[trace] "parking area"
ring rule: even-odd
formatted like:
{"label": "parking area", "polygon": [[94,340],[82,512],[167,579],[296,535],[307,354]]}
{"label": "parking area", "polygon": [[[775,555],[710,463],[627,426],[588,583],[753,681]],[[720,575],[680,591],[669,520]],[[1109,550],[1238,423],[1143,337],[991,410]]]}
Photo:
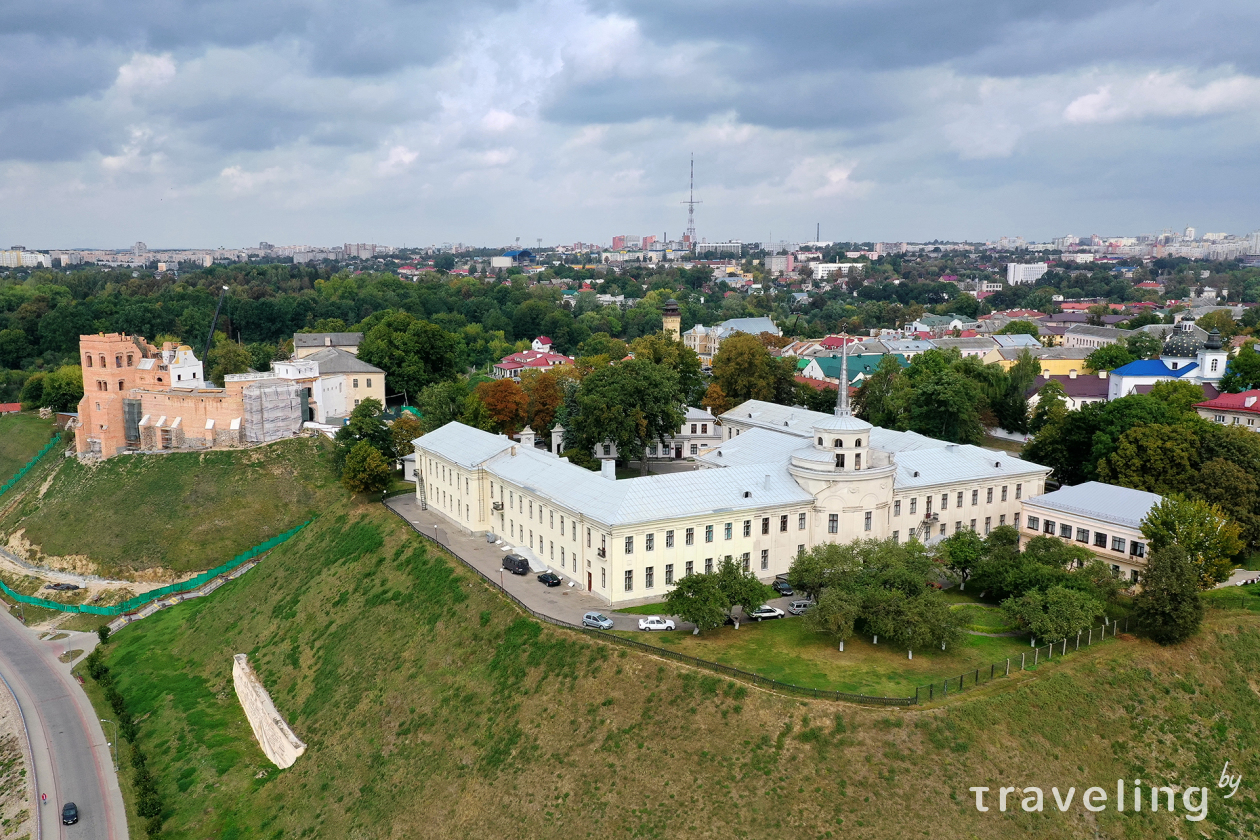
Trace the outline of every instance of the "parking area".
{"label": "parking area", "polygon": [[[597,611],[612,619],[616,630],[637,630],[640,615],[618,613],[612,610],[605,600],[579,586],[561,570],[552,568],[562,577],[563,585],[549,588],[538,581],[536,573],[514,575],[503,570],[504,546],[488,543],[484,536],[472,536],[449,526],[441,515],[429,510],[422,510],[415,496],[408,494],[387,499],[385,503],[421,533],[434,539],[457,556],[496,582],[507,592],[535,611],[565,622],[580,624],[583,614],[588,611]],[[794,597],[782,597],[766,601],[770,605],[785,610]],[[693,626],[674,617],[679,630],[691,630]]]}

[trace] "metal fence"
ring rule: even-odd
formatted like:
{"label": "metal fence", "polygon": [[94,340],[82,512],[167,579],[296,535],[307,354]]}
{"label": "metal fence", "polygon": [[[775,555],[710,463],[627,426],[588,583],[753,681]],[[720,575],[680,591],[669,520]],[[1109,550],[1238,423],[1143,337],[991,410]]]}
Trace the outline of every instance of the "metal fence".
{"label": "metal fence", "polygon": [[1028,652],[1020,654],[1020,659],[1008,658],[1000,662],[991,663],[988,669],[981,667],[956,676],[916,688],[914,702],[920,703],[943,699],[950,694],[977,687],[1038,666],[1043,661],[1047,662],[1114,636],[1119,632],[1128,632],[1128,618],[1113,621],[1107,621],[1099,627],[1079,631],[1076,637],[1033,648]]}
{"label": "metal fence", "polygon": [[219,576],[227,574],[242,564],[259,556],[288,540],[312,521],[308,520],[300,525],[253,547],[229,561],[185,581],[156,589],[111,606],[98,606],[87,604],[69,604],[17,593],[0,580],[0,591],[22,604],[65,612],[112,616],[122,615],[174,594],[198,588]]}
{"label": "metal fence", "polygon": [[1204,600],[1208,608],[1221,609],[1241,609],[1251,611],[1260,611],[1260,598],[1243,596],[1237,598],[1229,597],[1221,597],[1205,598]]}

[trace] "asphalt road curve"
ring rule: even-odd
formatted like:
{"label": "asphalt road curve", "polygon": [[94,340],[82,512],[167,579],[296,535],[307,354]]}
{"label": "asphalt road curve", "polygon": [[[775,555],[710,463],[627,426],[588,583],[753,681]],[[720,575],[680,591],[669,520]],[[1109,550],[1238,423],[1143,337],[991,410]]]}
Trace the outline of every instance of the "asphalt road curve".
{"label": "asphalt road curve", "polygon": [[[39,805],[41,820],[41,840],[128,840],[126,816],[108,743],[95,711],[67,667],[56,659],[65,645],[57,642],[41,642],[16,619],[0,609],[0,670],[17,697],[28,727],[34,759],[37,799],[46,794],[47,802]],[[75,801],[81,814],[79,824],[63,827],[59,816],[63,802]]]}

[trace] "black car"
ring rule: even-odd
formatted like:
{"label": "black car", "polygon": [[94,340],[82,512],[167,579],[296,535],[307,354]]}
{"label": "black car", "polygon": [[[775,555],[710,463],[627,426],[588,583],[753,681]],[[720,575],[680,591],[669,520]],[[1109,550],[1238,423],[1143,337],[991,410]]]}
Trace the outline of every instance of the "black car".
{"label": "black car", "polygon": [[561,578],[553,572],[547,571],[537,576],[538,581],[550,587],[560,586],[562,582]]}
{"label": "black car", "polygon": [[524,575],[528,574],[530,570],[528,560],[520,555],[514,554],[509,554],[504,558],[502,566],[505,570],[517,575]]}
{"label": "black car", "polygon": [[773,590],[781,596],[789,597],[794,595],[794,591],[786,581],[777,578],[772,584]]}
{"label": "black car", "polygon": [[76,804],[72,802],[68,802],[63,806],[62,813],[62,821],[63,825],[72,825],[77,823],[79,819],[79,813]]}

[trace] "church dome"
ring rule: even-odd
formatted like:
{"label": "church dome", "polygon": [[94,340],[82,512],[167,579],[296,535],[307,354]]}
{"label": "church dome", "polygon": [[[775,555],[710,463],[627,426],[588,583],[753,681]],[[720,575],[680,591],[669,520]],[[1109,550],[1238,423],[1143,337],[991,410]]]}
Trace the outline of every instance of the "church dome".
{"label": "church dome", "polygon": [[1163,344],[1161,356],[1177,358],[1195,358],[1202,346],[1201,342],[1195,337],[1194,333],[1188,330],[1177,330]]}

